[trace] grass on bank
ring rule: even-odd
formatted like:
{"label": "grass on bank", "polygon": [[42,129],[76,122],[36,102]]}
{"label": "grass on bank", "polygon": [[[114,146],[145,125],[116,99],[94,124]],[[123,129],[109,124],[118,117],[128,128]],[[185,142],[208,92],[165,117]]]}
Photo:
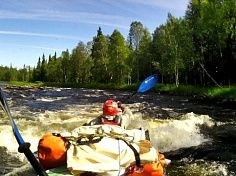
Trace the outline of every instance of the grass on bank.
{"label": "grass on bank", "polygon": [[204,97],[212,98],[227,99],[236,101],[236,86],[226,87],[198,87],[190,85],[181,85],[178,87],[177,87],[174,85],[160,85],[162,84],[155,86],[155,91],[162,93],[169,93],[177,95],[187,96],[191,96],[196,95]]}
{"label": "grass on bank", "polygon": [[[157,84],[153,90],[156,92],[163,94],[167,93],[168,94],[178,95],[185,96],[200,96],[208,98],[214,98],[227,99],[231,100],[236,101],[236,86],[226,87],[200,87],[189,85],[181,85],[177,87],[175,85],[171,84]],[[126,90],[137,91],[139,84],[134,84],[130,85],[124,84],[125,85],[105,84],[92,83],[90,84],[84,84],[64,83],[60,83],[36,82],[32,83],[26,82],[8,82],[7,84],[11,86],[19,86],[40,87],[44,86],[57,87],[63,87],[78,88],[82,88],[105,89],[111,89]]]}

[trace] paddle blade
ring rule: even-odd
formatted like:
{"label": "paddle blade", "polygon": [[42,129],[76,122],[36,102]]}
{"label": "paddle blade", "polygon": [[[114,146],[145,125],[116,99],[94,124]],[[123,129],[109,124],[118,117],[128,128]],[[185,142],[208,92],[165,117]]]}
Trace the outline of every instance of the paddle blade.
{"label": "paddle blade", "polygon": [[158,80],[158,78],[157,74],[153,74],[153,75],[148,76],[141,84],[139,87],[138,91],[136,92],[141,93],[146,92],[148,90],[154,87],[156,84]]}

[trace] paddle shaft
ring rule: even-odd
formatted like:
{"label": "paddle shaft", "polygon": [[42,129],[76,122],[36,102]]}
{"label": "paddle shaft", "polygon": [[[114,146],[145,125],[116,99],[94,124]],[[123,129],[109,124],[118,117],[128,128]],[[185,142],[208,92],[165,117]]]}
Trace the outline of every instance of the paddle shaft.
{"label": "paddle shaft", "polygon": [[14,120],[11,115],[10,110],[9,108],[6,100],[2,90],[0,88],[0,99],[1,105],[3,109],[6,113],[10,119],[11,120],[12,130],[15,137],[19,145],[18,152],[23,153],[31,164],[34,169],[39,176],[46,176],[48,175],[44,170],[30,149],[30,143],[24,141],[20,133]]}

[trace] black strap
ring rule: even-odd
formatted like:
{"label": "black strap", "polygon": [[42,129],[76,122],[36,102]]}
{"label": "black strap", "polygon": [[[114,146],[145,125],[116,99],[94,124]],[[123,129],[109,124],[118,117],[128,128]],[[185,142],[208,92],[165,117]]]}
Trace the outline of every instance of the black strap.
{"label": "black strap", "polygon": [[116,116],[114,119],[114,123],[115,121],[120,127],[122,120],[123,119],[119,116]]}
{"label": "black strap", "polygon": [[139,153],[137,151],[133,146],[123,139],[120,140],[122,140],[131,148],[134,154],[136,165],[136,166],[141,167],[141,162]]}
{"label": "black strap", "polygon": [[66,145],[67,150],[68,149],[70,145],[70,141],[65,137],[61,136],[61,134],[59,133],[53,133],[51,134],[57,137],[60,137],[65,143]]}
{"label": "black strap", "polygon": [[78,145],[86,145],[94,143],[97,143],[101,141],[103,137],[101,136],[89,135],[88,137],[84,137],[80,138],[77,139],[76,142]]}

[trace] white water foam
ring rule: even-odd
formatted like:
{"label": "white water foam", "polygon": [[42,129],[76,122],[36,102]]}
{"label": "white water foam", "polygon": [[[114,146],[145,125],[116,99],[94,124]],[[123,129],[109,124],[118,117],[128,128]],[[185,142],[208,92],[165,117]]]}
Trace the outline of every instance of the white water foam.
{"label": "white water foam", "polygon": [[[206,115],[197,115],[193,113],[189,113],[182,116],[180,120],[159,120],[145,121],[141,122],[140,120],[136,123],[141,125],[148,124],[148,128],[153,145],[163,152],[174,150],[181,148],[195,146],[199,145],[204,142],[209,140],[211,140],[201,134],[199,126],[204,124],[208,126],[214,125],[214,123],[210,117]],[[25,141],[31,143],[31,150],[36,152],[37,148],[38,141],[43,134],[55,132],[56,133],[64,133],[70,131],[88,121],[99,114],[98,110],[94,112],[93,116],[87,117],[84,114],[88,111],[78,105],[66,110],[56,111],[58,112],[50,111],[46,111],[42,113],[34,114],[34,119],[38,120],[27,120],[22,118],[15,120],[18,127]],[[7,146],[8,150],[12,152],[17,152],[18,145],[17,144],[12,133],[10,124],[8,125],[0,126],[0,138],[2,139],[0,145],[3,146]],[[139,116],[136,115],[136,119],[140,119]],[[80,111],[76,111],[75,109],[80,109]]]}
{"label": "white water foam", "polygon": [[11,155],[15,156],[16,157],[21,161],[25,160],[24,159],[24,155],[20,153],[18,153],[18,146],[19,146],[12,132],[12,128],[11,125],[1,125],[0,128],[0,146],[6,147],[7,148],[7,152]]}
{"label": "white water foam", "polygon": [[207,115],[197,115],[193,113],[188,113],[184,115],[183,115],[180,120],[162,120],[150,121],[150,127],[151,125],[150,134],[151,140],[154,146],[158,148],[163,152],[176,150],[182,148],[200,145],[201,144],[206,141],[211,140],[202,134],[201,135],[199,125],[205,125],[210,126],[214,125],[214,123],[211,118]]}

